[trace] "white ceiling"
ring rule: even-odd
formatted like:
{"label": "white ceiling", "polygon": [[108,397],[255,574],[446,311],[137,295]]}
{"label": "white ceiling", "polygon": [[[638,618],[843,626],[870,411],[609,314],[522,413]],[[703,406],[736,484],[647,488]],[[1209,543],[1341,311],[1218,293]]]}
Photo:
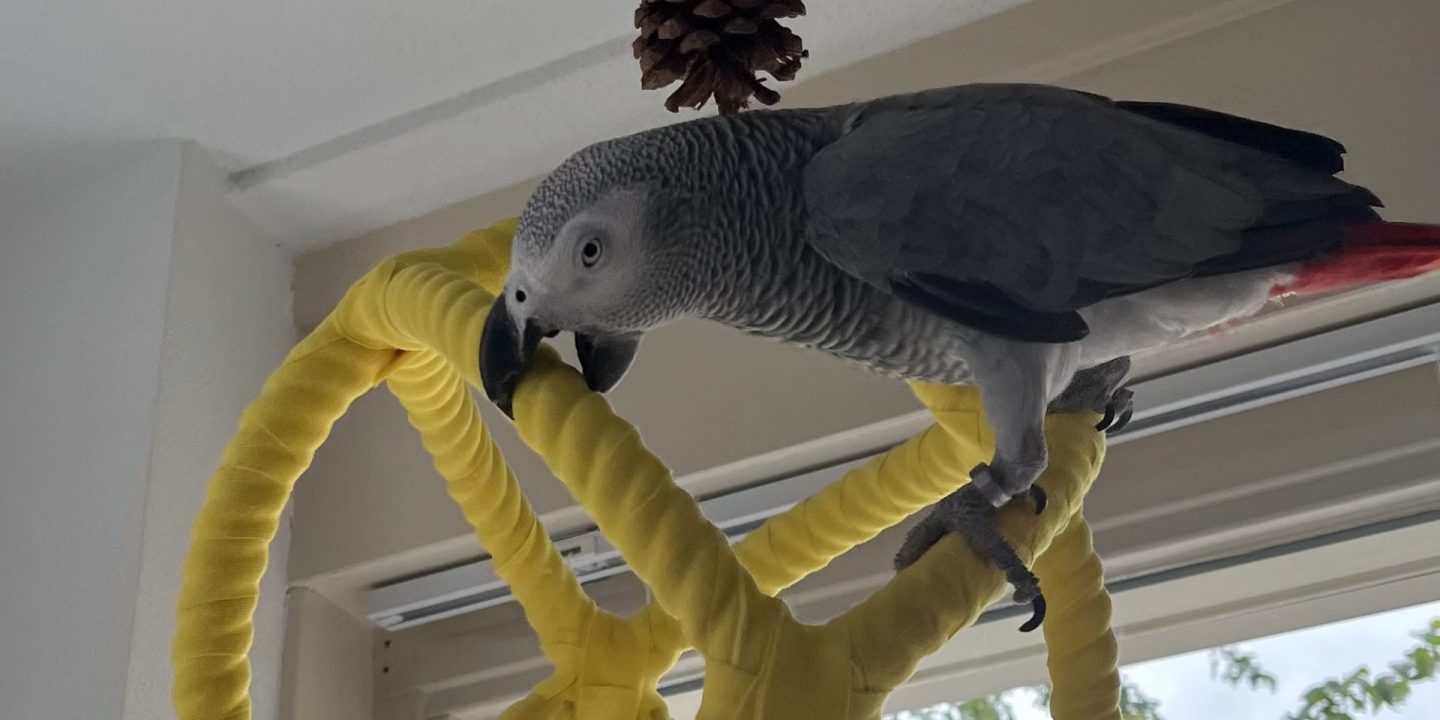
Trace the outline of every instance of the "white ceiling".
{"label": "white ceiling", "polygon": [[[164,138],[195,140],[235,175],[235,198],[257,221],[299,249],[312,248],[535,176],[586,142],[678,119],[660,108],[664,92],[642,92],[629,47],[634,0],[437,0],[420,4],[389,0],[252,0],[245,3],[184,0],[5,0],[0,10],[0,162],[10,183],[37,176],[101,145]],[[812,53],[802,79],[964,24],[1015,5],[1025,0],[829,0],[811,2],[811,16],[791,22]]]}

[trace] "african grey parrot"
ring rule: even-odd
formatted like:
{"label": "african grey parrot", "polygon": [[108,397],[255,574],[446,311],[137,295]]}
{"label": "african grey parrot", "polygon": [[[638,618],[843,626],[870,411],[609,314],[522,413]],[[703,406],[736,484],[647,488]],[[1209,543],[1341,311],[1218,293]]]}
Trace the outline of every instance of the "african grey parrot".
{"label": "african grey parrot", "polygon": [[[938,505],[918,543],[934,542],[936,524],[961,533],[1009,574],[1019,601],[1044,606],[1034,579],[989,525],[993,508],[1030,489],[1047,462],[1042,423],[1048,405],[1084,370],[1094,403],[1123,402],[1127,355],[1254,313],[1271,297],[1413,275],[1440,267],[1440,227],[1382,222],[1373,193],[1337,178],[1344,147],[1325,137],[1180,104],[1117,101],[1070,89],[1028,84],[972,84],[826,108],[752,112],[695,120],[590,145],[569,158],[540,184],[520,215],[506,287],[486,320],[480,353],[487,395],[509,414],[513,390],[541,337],[572,330],[587,383],[606,392],[626,373],[644,331],[677,318],[697,317],[821,350],[892,376],[935,383],[977,384],[996,442],[993,460],[971,470],[972,482]],[[898,561],[902,565],[924,551],[907,544]]]}

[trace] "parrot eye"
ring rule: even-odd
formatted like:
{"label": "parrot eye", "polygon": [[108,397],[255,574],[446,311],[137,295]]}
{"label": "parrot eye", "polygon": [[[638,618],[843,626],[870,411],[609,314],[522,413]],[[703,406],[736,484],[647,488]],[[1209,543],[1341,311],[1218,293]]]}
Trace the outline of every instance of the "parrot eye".
{"label": "parrot eye", "polygon": [[602,254],[602,248],[600,240],[592,237],[586,240],[582,246],[580,253],[582,265],[587,268],[594,267],[600,259]]}

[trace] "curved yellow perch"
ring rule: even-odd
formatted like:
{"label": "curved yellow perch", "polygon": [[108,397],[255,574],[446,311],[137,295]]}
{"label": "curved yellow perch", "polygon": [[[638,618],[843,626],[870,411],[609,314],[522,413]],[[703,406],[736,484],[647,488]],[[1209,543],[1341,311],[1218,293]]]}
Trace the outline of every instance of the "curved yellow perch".
{"label": "curved yellow perch", "polygon": [[[176,706],[181,720],[248,718],[249,648],[253,610],[270,540],[294,482],[349,402],[384,380],[404,405],[455,498],[522,606],[556,670],[503,717],[516,720],[582,717],[653,720],[668,717],[655,683],[692,644],[707,660],[702,718],[876,718],[888,692],[906,680],[922,657],[938,648],[1004,593],[1003,577],[956,539],[948,538],[860,606],[820,627],[798,623],[774,594],[956,488],[957,471],[988,457],[991,442],[973,389],[914,385],[938,423],[753,531],[733,550],[624,420],[551,353],[543,351],[516,396],[517,425],[655,593],[657,602],[631,618],[616,618],[591,603],[551,543],[487,432],[464,385],[479,385],[477,350],[481,323],[507,268],[512,219],[466,236],[449,248],[403,254],[381,264],[359,281],[325,322],[293,350],[243,416],[199,514],[182,582],[174,647]],[[1047,428],[1053,464],[1041,481],[1053,500],[1044,516],[1002,511],[1002,528],[1044,582],[1051,609],[1046,628],[1056,718],[1118,718],[1116,652],[1100,568],[1078,507],[1103,458],[1103,442],[1089,415],[1052,416]]]}

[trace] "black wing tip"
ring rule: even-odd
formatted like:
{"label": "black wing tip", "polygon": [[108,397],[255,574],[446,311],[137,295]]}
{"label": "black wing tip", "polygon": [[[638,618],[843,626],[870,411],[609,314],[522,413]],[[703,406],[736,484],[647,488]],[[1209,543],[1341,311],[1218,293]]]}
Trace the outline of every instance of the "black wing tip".
{"label": "black wing tip", "polygon": [[1272,154],[1316,171],[1334,175],[1344,170],[1345,146],[1337,140],[1316,133],[1284,127],[1218,111],[1175,103],[1140,101],[1114,101],[1115,107],[1150,119],[1184,128],[1216,138]]}

